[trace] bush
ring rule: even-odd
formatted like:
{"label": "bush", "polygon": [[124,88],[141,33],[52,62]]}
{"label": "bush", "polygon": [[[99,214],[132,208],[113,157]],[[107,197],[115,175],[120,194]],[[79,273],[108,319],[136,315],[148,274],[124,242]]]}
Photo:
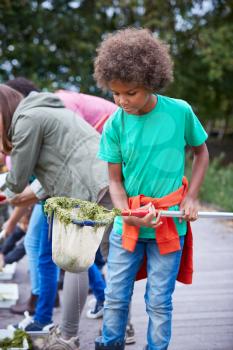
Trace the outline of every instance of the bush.
{"label": "bush", "polygon": [[[208,170],[203,184],[202,185],[200,193],[200,200],[217,206],[225,210],[233,211],[233,163],[224,166],[221,164],[224,156],[223,155],[217,158],[216,158],[210,162]],[[188,178],[190,179],[191,171],[191,167],[192,163],[190,159],[188,159],[186,165],[186,173]]]}

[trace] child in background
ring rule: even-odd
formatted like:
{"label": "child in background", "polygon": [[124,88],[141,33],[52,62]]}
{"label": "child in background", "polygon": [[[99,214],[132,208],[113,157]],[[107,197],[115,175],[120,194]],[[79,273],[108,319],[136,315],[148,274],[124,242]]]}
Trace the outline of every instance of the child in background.
{"label": "child in background", "polygon": [[[147,281],[145,297],[146,308],[149,318],[146,350],[167,350],[171,335],[172,297],[180,264],[184,242],[191,238],[190,226],[186,222],[197,219],[197,201],[198,193],[208,165],[208,151],[205,143],[207,135],[191,107],[187,102],[157,94],[161,89],[165,88],[172,79],[172,62],[166,45],[152,35],[147,29],[123,29],[106,37],[98,49],[95,64],[95,78],[99,87],[112,91],[115,102],[119,107],[104,126],[98,157],[108,163],[110,191],[114,207],[125,209],[144,207],[150,212],[143,218],[132,217],[116,217],[110,237],[110,249],[108,259],[107,286],[105,294],[104,314],[102,336],[96,338],[95,350],[122,350],[125,346],[125,331],[127,322],[128,308],[132,295],[136,275],[146,254],[147,260]],[[187,181],[184,177],[185,151],[186,145],[191,145],[194,154],[193,169],[189,189],[187,189]],[[184,210],[183,220],[156,217],[155,209],[168,208],[172,210]],[[191,283],[191,272],[187,276],[186,283]]]}
{"label": "child in background", "polygon": [[65,107],[73,111],[83,118],[99,132],[102,132],[103,125],[110,115],[115,112],[117,106],[111,102],[105,99],[95,96],[81,93],[73,91],[63,90],[58,90],[54,93],[64,102]]}

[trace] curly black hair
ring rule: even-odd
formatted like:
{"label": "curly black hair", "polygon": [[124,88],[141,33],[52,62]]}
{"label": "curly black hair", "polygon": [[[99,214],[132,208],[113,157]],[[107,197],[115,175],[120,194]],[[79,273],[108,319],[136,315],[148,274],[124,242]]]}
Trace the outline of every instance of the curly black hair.
{"label": "curly black hair", "polygon": [[97,56],[94,63],[94,77],[99,87],[105,90],[109,89],[109,82],[116,80],[118,80],[129,83],[131,82],[135,82],[153,92],[157,92],[166,87],[173,80],[173,64],[168,51],[168,46],[158,39],[154,37],[153,33],[147,29],[139,28],[125,28],[127,29],[120,30],[112,34],[108,34],[97,49]]}

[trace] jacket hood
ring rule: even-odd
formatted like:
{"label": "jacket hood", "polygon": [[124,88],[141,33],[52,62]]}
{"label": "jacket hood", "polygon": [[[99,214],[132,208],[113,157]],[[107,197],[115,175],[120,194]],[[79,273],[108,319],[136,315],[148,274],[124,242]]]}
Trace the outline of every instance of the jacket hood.
{"label": "jacket hood", "polygon": [[51,93],[45,93],[31,92],[27,97],[22,100],[15,111],[13,116],[12,123],[16,123],[15,122],[19,116],[20,115],[26,114],[28,110],[35,108],[41,108],[39,107],[47,108],[45,107],[52,108],[64,108],[64,104],[62,102],[55,94]]}

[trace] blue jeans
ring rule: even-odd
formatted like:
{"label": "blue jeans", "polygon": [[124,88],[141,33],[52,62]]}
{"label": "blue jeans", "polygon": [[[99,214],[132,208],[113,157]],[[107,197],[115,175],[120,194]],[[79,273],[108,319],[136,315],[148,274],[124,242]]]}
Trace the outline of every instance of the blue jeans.
{"label": "blue jeans", "polygon": [[29,221],[33,220],[29,237],[27,232],[25,245],[29,259],[31,279],[34,284],[34,291],[37,290],[39,296],[36,307],[34,319],[42,324],[48,324],[52,322],[52,313],[55,301],[57,290],[58,267],[54,263],[52,260],[52,240],[48,238],[48,227],[47,218],[43,212],[41,204],[37,204],[33,210],[33,216]]}
{"label": "blue jeans", "polygon": [[[107,345],[107,349],[124,349],[124,341],[127,322],[129,304],[132,296],[135,278],[143,259],[145,253],[147,256],[147,272],[148,276],[145,295],[146,309],[149,319],[147,335],[147,350],[167,350],[171,336],[172,300],[172,295],[174,291],[176,279],[178,273],[182,250],[172,253],[164,255],[160,254],[155,240],[139,240],[136,246],[134,253],[130,253],[122,248],[122,241],[121,236],[112,231],[110,237],[110,247],[107,266],[108,270],[107,275],[107,287],[105,291],[105,299],[102,337],[96,339],[96,349],[104,349]],[[180,237],[181,246],[183,247],[184,237]]]}
{"label": "blue jeans", "polygon": [[88,269],[89,284],[91,289],[97,301],[103,301],[105,300],[105,296],[104,291],[106,287],[106,284],[101,272],[94,262],[94,264]]}
{"label": "blue jeans", "polygon": [[39,295],[40,291],[39,278],[39,270],[38,268],[39,252],[41,233],[42,228],[45,218],[43,213],[41,204],[36,204],[33,209],[30,219],[26,235],[24,240],[24,244],[26,251],[28,259],[29,268],[30,274],[30,278],[32,293],[35,295]]}

